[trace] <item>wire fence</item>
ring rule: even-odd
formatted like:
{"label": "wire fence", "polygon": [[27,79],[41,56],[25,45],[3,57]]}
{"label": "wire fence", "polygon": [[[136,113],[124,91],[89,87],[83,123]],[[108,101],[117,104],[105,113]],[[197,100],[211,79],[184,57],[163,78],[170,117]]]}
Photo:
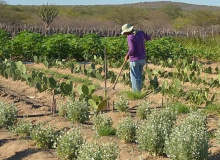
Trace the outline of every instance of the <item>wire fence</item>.
{"label": "wire fence", "polygon": [[[8,25],[0,24],[0,29],[3,29],[7,31],[10,37],[16,36],[19,32],[24,31],[29,31],[42,34],[43,35],[50,35],[59,33],[68,34],[75,34],[81,37],[85,34],[87,34],[91,33],[96,34],[102,37],[119,36],[121,32],[121,28],[117,27],[106,28],[98,27],[87,28],[85,27],[74,27],[70,26],[66,27],[51,27],[46,29],[44,26],[40,26],[20,25]],[[169,29],[165,29],[161,28],[163,29],[155,29],[157,30],[149,29],[141,29],[151,36],[156,38],[160,37],[173,36],[184,36],[188,37],[197,36],[201,37],[214,36],[217,34],[220,34],[220,31],[217,29],[211,28],[213,29],[192,29],[188,28],[187,30],[181,31],[173,30]]]}

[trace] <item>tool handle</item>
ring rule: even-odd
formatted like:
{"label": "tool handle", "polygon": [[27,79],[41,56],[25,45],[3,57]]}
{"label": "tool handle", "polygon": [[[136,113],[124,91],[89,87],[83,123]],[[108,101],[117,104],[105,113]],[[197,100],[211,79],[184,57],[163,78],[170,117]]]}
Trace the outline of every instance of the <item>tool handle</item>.
{"label": "tool handle", "polygon": [[118,75],[117,76],[113,86],[113,89],[115,89],[115,86],[122,71],[124,66],[127,61],[124,61],[122,65],[121,69]]}

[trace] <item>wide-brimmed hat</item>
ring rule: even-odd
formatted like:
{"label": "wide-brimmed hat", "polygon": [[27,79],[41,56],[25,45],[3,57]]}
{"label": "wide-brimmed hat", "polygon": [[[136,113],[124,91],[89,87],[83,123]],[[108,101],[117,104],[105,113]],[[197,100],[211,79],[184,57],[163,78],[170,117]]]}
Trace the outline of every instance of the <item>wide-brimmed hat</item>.
{"label": "wide-brimmed hat", "polygon": [[121,31],[122,36],[125,32],[131,32],[133,28],[133,26],[129,24],[124,24],[122,27],[122,33]]}

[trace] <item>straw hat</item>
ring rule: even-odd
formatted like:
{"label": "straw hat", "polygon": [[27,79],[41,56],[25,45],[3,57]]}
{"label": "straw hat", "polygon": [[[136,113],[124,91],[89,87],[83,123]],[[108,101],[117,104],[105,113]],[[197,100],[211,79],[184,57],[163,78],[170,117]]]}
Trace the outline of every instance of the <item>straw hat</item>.
{"label": "straw hat", "polygon": [[122,36],[125,32],[128,32],[132,31],[133,27],[132,25],[128,24],[124,24],[122,27],[122,33],[121,31]]}

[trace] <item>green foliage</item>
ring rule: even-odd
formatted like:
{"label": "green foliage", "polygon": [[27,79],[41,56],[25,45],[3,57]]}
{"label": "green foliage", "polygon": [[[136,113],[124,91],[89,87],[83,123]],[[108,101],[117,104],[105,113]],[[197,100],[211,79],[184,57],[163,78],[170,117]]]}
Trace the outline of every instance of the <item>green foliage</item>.
{"label": "green foliage", "polygon": [[204,112],[209,113],[214,113],[218,115],[220,114],[220,105],[218,104],[211,104],[207,105],[204,109]]}
{"label": "green foliage", "polygon": [[128,103],[129,105],[129,102],[126,96],[120,96],[119,98],[115,103],[115,108],[120,112],[127,112],[129,108]]}
{"label": "green foliage", "polygon": [[178,114],[186,114],[190,112],[190,108],[187,106],[179,102],[175,102],[173,103],[167,104],[167,108],[168,107],[172,110]]}
{"label": "green foliage", "polygon": [[94,34],[85,34],[80,40],[80,47],[82,50],[81,55],[82,53],[83,58],[87,61],[89,61],[93,59],[95,55],[99,57],[99,56],[103,56],[104,52],[104,48],[101,42],[101,40],[99,36]]}
{"label": "green foliage", "polygon": [[173,126],[175,122],[176,117],[176,113],[172,111],[169,109],[165,109],[158,111],[154,111],[149,117],[147,121],[142,121],[137,130],[137,137],[138,147],[143,150],[147,151],[152,154],[157,155],[161,155],[166,152],[164,150],[165,145],[165,141],[170,134]]}
{"label": "green foliage", "polygon": [[[125,37],[124,36],[121,36],[117,37],[106,37],[101,39],[102,43],[106,48],[106,52],[108,56],[108,59],[115,60],[116,62],[124,56],[125,51],[127,48],[127,42]],[[107,63],[110,64],[110,63],[111,62]],[[121,62],[120,64],[122,64]]]}
{"label": "green foliage", "polygon": [[84,146],[85,141],[82,136],[81,133],[80,129],[78,127],[73,129],[65,133],[64,132],[60,134],[62,135],[57,139],[57,143],[55,144],[56,148],[56,151],[58,156],[61,160],[72,159],[79,159],[77,158],[79,151],[79,149],[83,146]]}
{"label": "green foliage", "polygon": [[111,126],[104,126],[97,129],[97,131],[98,135],[101,136],[111,136],[116,134],[116,129]]}
{"label": "green foliage", "polygon": [[120,120],[118,124],[117,125],[117,131],[116,133],[119,138],[120,139],[127,143],[131,142],[135,142],[136,138],[136,134],[137,124],[132,120],[134,119],[130,117],[126,117],[124,120]]}
{"label": "green foliage", "polygon": [[32,133],[33,126],[31,122],[25,119],[22,119],[18,121],[15,126],[12,127],[12,131],[19,135],[21,137],[25,137],[23,138],[27,137],[30,137],[31,131]]}
{"label": "green foliage", "polygon": [[128,98],[130,100],[142,99],[147,95],[147,91],[140,92],[126,91],[125,92],[121,93]]}
{"label": "green foliage", "polygon": [[10,45],[8,45],[9,41],[9,37],[6,31],[1,29],[0,30],[0,57],[3,58],[9,58],[9,54],[11,53],[7,52],[9,48],[6,48]]}
{"label": "green foliage", "polygon": [[94,124],[94,128],[96,132],[96,134],[101,136],[103,135],[104,137],[103,132],[103,131],[108,133],[112,133],[113,129],[112,127],[112,123],[113,123],[111,118],[106,116],[105,114],[97,114],[99,115],[95,115],[92,119],[92,123]]}
{"label": "green foliage", "polygon": [[163,38],[152,41],[149,41],[146,45],[146,50],[148,58],[149,59],[153,62],[156,62],[160,60],[165,60],[169,58],[173,59],[177,59],[182,58],[188,56],[187,51],[187,49],[181,44],[176,42],[173,38],[169,37],[163,37]]}
{"label": "green foliage", "polygon": [[67,113],[67,117],[70,121],[74,123],[76,122],[83,123],[88,120],[89,120],[89,108],[88,104],[84,101],[69,101],[66,105]]}
{"label": "green foliage", "polygon": [[184,120],[176,127],[174,129],[170,135],[166,144],[166,153],[170,159],[176,159],[197,160],[199,160],[203,159],[207,160],[209,156],[209,146],[208,142],[209,138],[208,137],[208,133],[206,123],[207,125],[207,120],[206,116],[205,116],[199,112],[193,112],[188,115],[188,117]]}
{"label": "green foliage", "polygon": [[52,127],[48,124],[37,124],[33,129],[30,135],[30,137],[34,140],[38,147],[43,148],[52,148],[57,139],[57,131],[56,133],[55,128]]}
{"label": "green foliage", "polygon": [[120,151],[118,145],[115,143],[109,143],[97,144],[99,143],[95,141],[90,144],[91,143],[87,143],[84,145],[82,147],[79,151],[78,160],[116,160],[120,157],[119,156]]}
{"label": "green foliage", "polygon": [[17,109],[15,105],[13,104],[10,105],[3,102],[0,102],[0,128],[6,127],[7,128],[13,125],[14,123],[17,118]]}
{"label": "green foliage", "polygon": [[11,44],[12,56],[14,56],[21,59],[25,58],[26,59],[33,59],[34,54],[35,55],[38,56],[42,55],[43,50],[42,49],[43,36],[42,35],[38,33],[34,33],[27,31],[23,31],[21,32],[11,40]]}
{"label": "green foliage", "polygon": [[73,37],[74,39],[75,37],[75,35],[65,34],[53,34],[55,35],[47,36],[44,40],[44,45],[41,47],[45,48],[45,55],[50,58],[61,59],[63,59],[68,58],[71,52],[71,47],[70,43]]}
{"label": "green foliage", "polygon": [[151,114],[150,103],[151,102],[149,102],[145,100],[146,101],[144,101],[140,103],[138,103],[137,110],[136,109],[136,114],[138,118],[144,120],[144,119],[148,119],[149,115]]}

